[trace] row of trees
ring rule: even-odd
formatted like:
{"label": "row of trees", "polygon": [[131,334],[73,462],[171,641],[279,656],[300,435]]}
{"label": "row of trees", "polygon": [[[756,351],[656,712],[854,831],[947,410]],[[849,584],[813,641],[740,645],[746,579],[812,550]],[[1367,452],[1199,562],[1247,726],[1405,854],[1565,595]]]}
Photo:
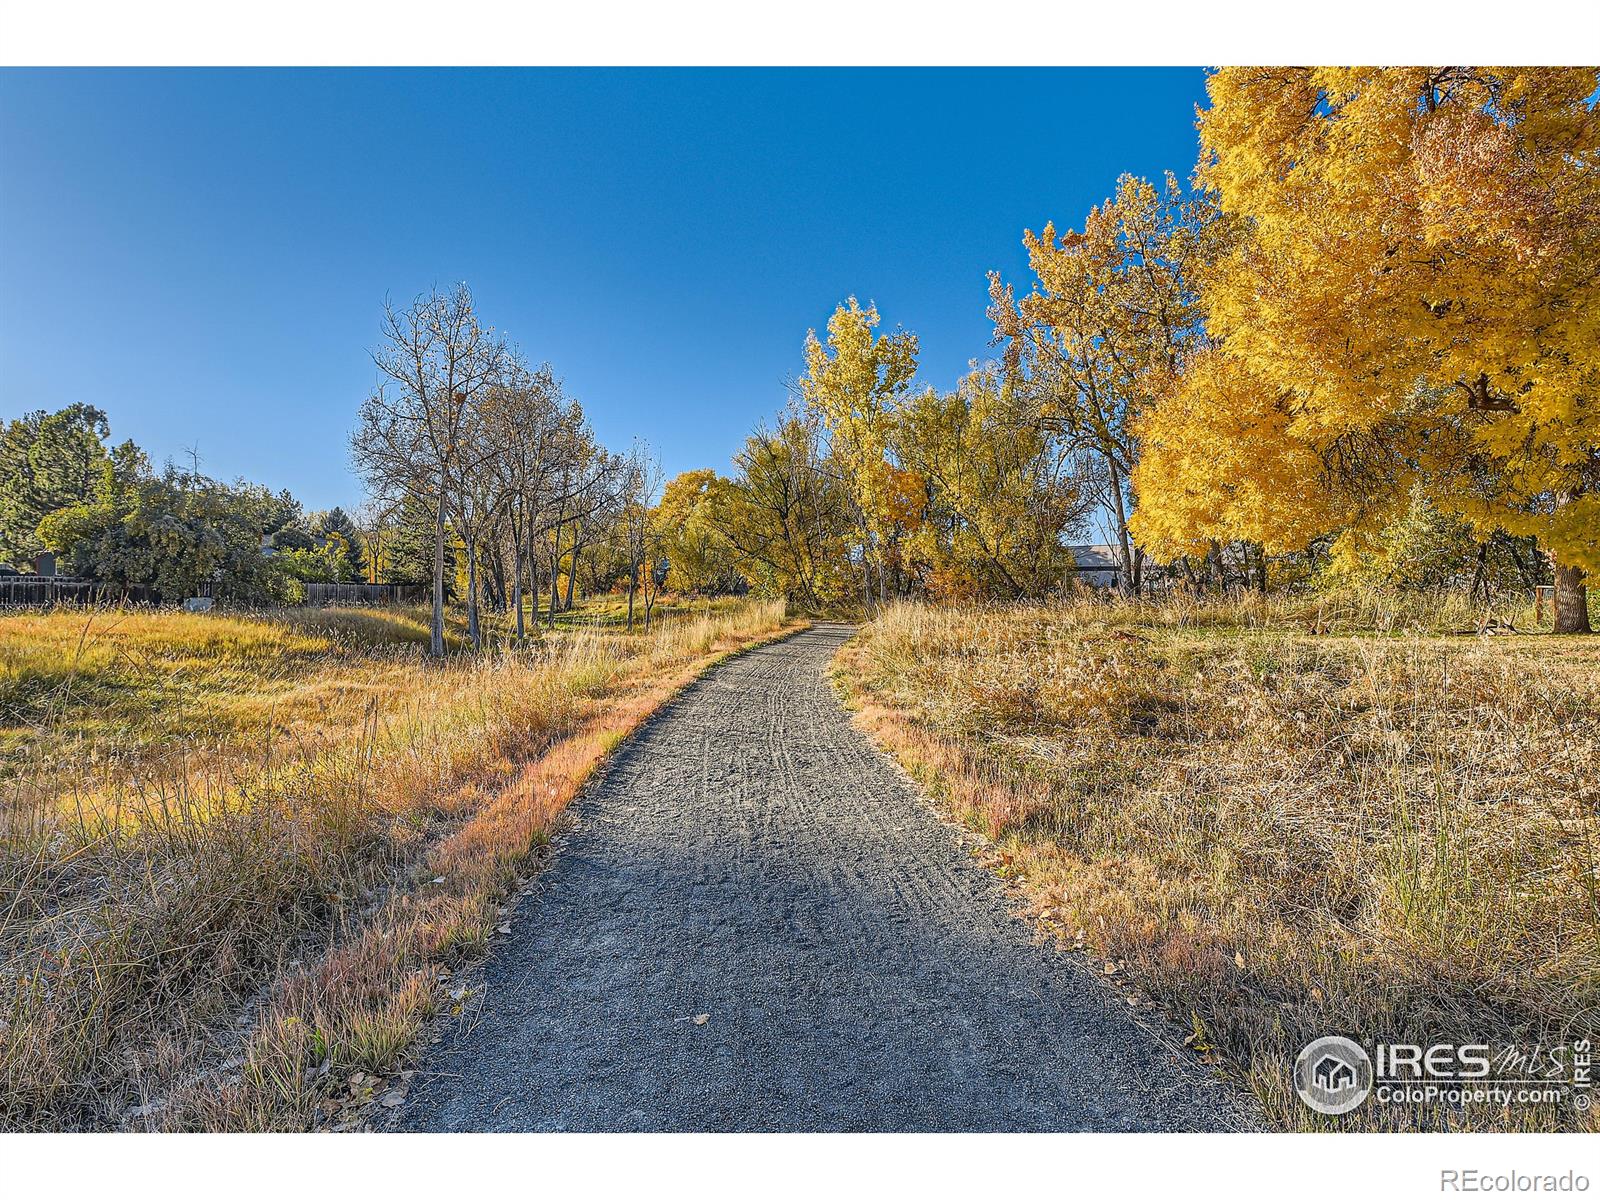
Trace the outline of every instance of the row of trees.
{"label": "row of trees", "polygon": [[1417,586],[1555,583],[1557,631],[1588,630],[1585,579],[1600,576],[1600,124],[1593,68],[1224,69],[1210,76],[1195,189],[1126,176],[1080,228],[1024,233],[1033,278],[1025,294],[991,275],[989,311],[1003,355],[947,393],[913,387],[918,342],[910,332],[877,333],[878,313],[849,299],[806,345],[806,370],[788,414],[747,442],[732,479],[705,485],[708,524],[757,583],[823,605],[855,591],[869,605],[891,594],[1033,596],[1058,586],[1068,567],[1061,541],[1094,513],[1113,528],[1123,587],[1140,588],[1148,555],[1194,586],[1343,579]]}
{"label": "row of trees", "polygon": [[784,413],[748,438],[729,478],[698,469],[667,482],[642,448],[619,454],[603,448],[549,366],[534,367],[478,316],[465,285],[385,309],[376,388],[362,406],[351,450],[375,497],[363,514],[304,518],[291,497],[170,467],[157,473],[131,443],[109,449],[104,415],[84,405],[11,423],[0,446],[0,473],[20,484],[0,491],[0,559],[21,560],[49,544],[94,573],[176,596],[219,577],[241,596],[270,596],[284,579],[367,578],[432,586],[434,652],[442,653],[445,599],[464,591],[470,640],[481,645],[483,605],[510,612],[518,639],[544,588],[550,617],[586,590],[622,589],[647,622],[661,590],[787,594],[806,609],[879,604],[893,596],[1038,598],[1071,578],[1068,540],[1097,520],[1111,527],[1122,587],[1141,589],[1152,560],[1194,588],[1345,579],[1417,587],[1555,584],[1557,630],[1588,629],[1585,581],[1600,576],[1600,120],[1592,68],[1225,69],[1210,76],[1193,188],[1129,177],[1075,229],[1023,233],[1032,276],[1025,291],[993,274],[988,305],[1000,354],[945,391],[916,385],[918,340],[850,297],[804,345],[804,370]]}
{"label": "row of trees", "polygon": [[0,476],[9,482],[0,492],[0,562],[16,570],[32,570],[49,551],[67,572],[96,579],[111,593],[131,593],[168,601],[203,593],[246,603],[272,603],[295,599],[298,584],[314,581],[352,581],[366,578],[365,535],[342,509],[307,514],[293,496],[241,480],[228,484],[202,474],[196,455],[186,469],[170,462],[157,469],[133,441],[112,445],[107,414],[81,402],[55,412],[34,411],[8,422],[0,432]]}
{"label": "row of trees", "polygon": [[824,337],[807,336],[807,373],[799,380],[794,401],[772,429],[758,429],[735,459],[735,476],[706,486],[701,519],[725,549],[729,569],[744,573],[759,590],[786,593],[807,608],[859,602],[869,609],[892,596],[914,593],[950,598],[1040,597],[1059,587],[1073,565],[1064,538],[1085,523],[1096,502],[1070,446],[1037,420],[1013,382],[995,366],[975,367],[953,390],[913,389],[918,342],[907,332],[878,333],[879,313],[852,298],[833,314]]}
{"label": "row of trees", "polygon": [[626,589],[630,630],[638,607],[648,624],[665,575],[660,560],[660,524],[652,515],[661,484],[660,471],[641,447],[619,455],[597,442],[578,402],[568,397],[548,364],[533,368],[504,337],[481,321],[465,284],[422,296],[403,308],[385,305],[381,343],[373,355],[381,381],[361,407],[351,453],[382,508],[407,517],[401,524],[414,529],[419,512],[431,526],[432,652],[444,653],[443,627],[452,552],[458,546],[464,565],[468,637],[475,649],[483,644],[482,611],[485,604],[509,610],[517,639],[527,636],[525,611],[547,583],[551,623],[558,608],[571,605],[585,559],[597,583]]}

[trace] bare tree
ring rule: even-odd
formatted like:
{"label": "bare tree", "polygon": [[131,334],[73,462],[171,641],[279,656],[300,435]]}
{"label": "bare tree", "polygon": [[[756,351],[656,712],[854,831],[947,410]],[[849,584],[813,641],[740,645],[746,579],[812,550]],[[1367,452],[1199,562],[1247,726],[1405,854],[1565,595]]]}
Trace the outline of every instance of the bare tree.
{"label": "bare tree", "polygon": [[358,429],[352,438],[352,453],[357,466],[380,493],[406,492],[432,505],[435,513],[431,654],[443,656],[444,565],[446,529],[452,518],[464,529],[476,516],[467,503],[466,477],[481,467],[480,455],[492,452],[493,440],[479,435],[483,401],[507,367],[506,343],[478,320],[469,288],[461,284],[445,292],[434,290],[401,310],[385,302],[381,343],[372,356],[381,376],[378,385],[361,407]]}
{"label": "bare tree", "polygon": [[379,576],[387,550],[390,529],[399,501],[392,496],[377,493],[353,513],[353,521],[362,540],[366,558],[368,583],[379,583]]}
{"label": "bare tree", "polygon": [[[560,563],[570,552],[573,556],[569,577],[569,600],[571,579],[577,569],[577,554],[586,546],[584,526],[614,504],[623,479],[625,459],[609,453],[597,444],[581,416],[581,410],[574,403],[565,434],[558,444],[560,453],[544,527],[548,534],[546,549],[550,571],[550,602],[548,621],[551,628],[561,601],[559,587]],[[569,535],[573,538],[571,547],[566,543]]]}
{"label": "bare tree", "polygon": [[507,541],[511,568],[511,597],[517,641],[525,639],[524,578],[527,582],[527,594],[537,596],[535,542],[544,532],[543,517],[552,497],[552,486],[559,464],[563,431],[571,424],[571,411],[563,402],[560,383],[547,363],[533,371],[514,358],[503,383],[492,392],[486,410],[488,436],[497,444],[497,452],[491,460],[493,475],[503,500],[503,539]]}
{"label": "bare tree", "polygon": [[631,633],[634,627],[636,598],[642,590],[645,607],[645,623],[648,630],[661,581],[658,572],[661,544],[660,532],[655,511],[663,481],[663,472],[659,461],[641,443],[627,458],[624,470],[620,523],[621,540],[629,570],[627,630]]}

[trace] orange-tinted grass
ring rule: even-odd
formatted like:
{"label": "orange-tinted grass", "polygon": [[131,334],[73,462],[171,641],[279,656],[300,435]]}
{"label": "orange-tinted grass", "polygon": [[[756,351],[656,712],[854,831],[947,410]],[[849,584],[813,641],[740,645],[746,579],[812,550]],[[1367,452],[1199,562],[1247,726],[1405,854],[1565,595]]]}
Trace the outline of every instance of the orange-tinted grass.
{"label": "orange-tinted grass", "polygon": [[[172,1129],[297,1130],[340,1115],[352,1092],[366,1095],[397,1070],[428,1017],[447,1001],[448,982],[456,968],[485,952],[500,917],[502,902],[517,889],[560,827],[565,810],[606,757],[679,690],[723,658],[801,628],[804,622],[789,622],[780,632],[751,639],[725,636],[701,640],[703,655],[663,677],[646,678],[592,715],[473,808],[472,815],[430,849],[415,889],[396,895],[351,939],[283,979],[250,1036],[240,1076],[218,1088],[210,1081],[196,1084],[148,1122],[150,1127]],[[357,1073],[365,1077],[357,1086],[347,1082]]]}

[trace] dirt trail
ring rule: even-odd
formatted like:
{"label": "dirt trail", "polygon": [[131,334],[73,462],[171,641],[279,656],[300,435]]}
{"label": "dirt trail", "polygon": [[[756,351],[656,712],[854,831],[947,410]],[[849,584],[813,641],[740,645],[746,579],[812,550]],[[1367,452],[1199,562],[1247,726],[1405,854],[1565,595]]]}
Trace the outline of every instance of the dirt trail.
{"label": "dirt trail", "polygon": [[418,1072],[398,1125],[417,1130],[947,1130],[1218,1129],[1242,1124],[1232,1095],[1132,1020],[1125,1006],[1076,959],[1033,944],[1027,927],[1009,915],[998,886],[896,770],[851,725],[824,672],[849,628],[825,625],[732,659],[689,688],[641,731],[575,806],[576,825],[486,968],[485,989]]}

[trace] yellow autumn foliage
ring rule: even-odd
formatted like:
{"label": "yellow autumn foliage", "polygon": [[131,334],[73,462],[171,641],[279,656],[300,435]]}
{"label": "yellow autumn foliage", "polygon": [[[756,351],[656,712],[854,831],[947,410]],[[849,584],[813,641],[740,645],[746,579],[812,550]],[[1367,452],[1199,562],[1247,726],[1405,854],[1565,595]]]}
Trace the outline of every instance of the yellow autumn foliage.
{"label": "yellow autumn foliage", "polygon": [[1200,279],[1208,345],[1192,354],[1181,379],[1143,421],[1134,528],[1142,543],[1167,555],[1187,551],[1211,538],[1246,537],[1273,549],[1294,549],[1321,532],[1372,535],[1404,511],[1419,486],[1436,505],[1479,528],[1537,537],[1558,563],[1600,576],[1600,113],[1590,101],[1598,80],[1592,68],[1228,68],[1209,79],[1198,180],[1218,209],[1224,246]]}

